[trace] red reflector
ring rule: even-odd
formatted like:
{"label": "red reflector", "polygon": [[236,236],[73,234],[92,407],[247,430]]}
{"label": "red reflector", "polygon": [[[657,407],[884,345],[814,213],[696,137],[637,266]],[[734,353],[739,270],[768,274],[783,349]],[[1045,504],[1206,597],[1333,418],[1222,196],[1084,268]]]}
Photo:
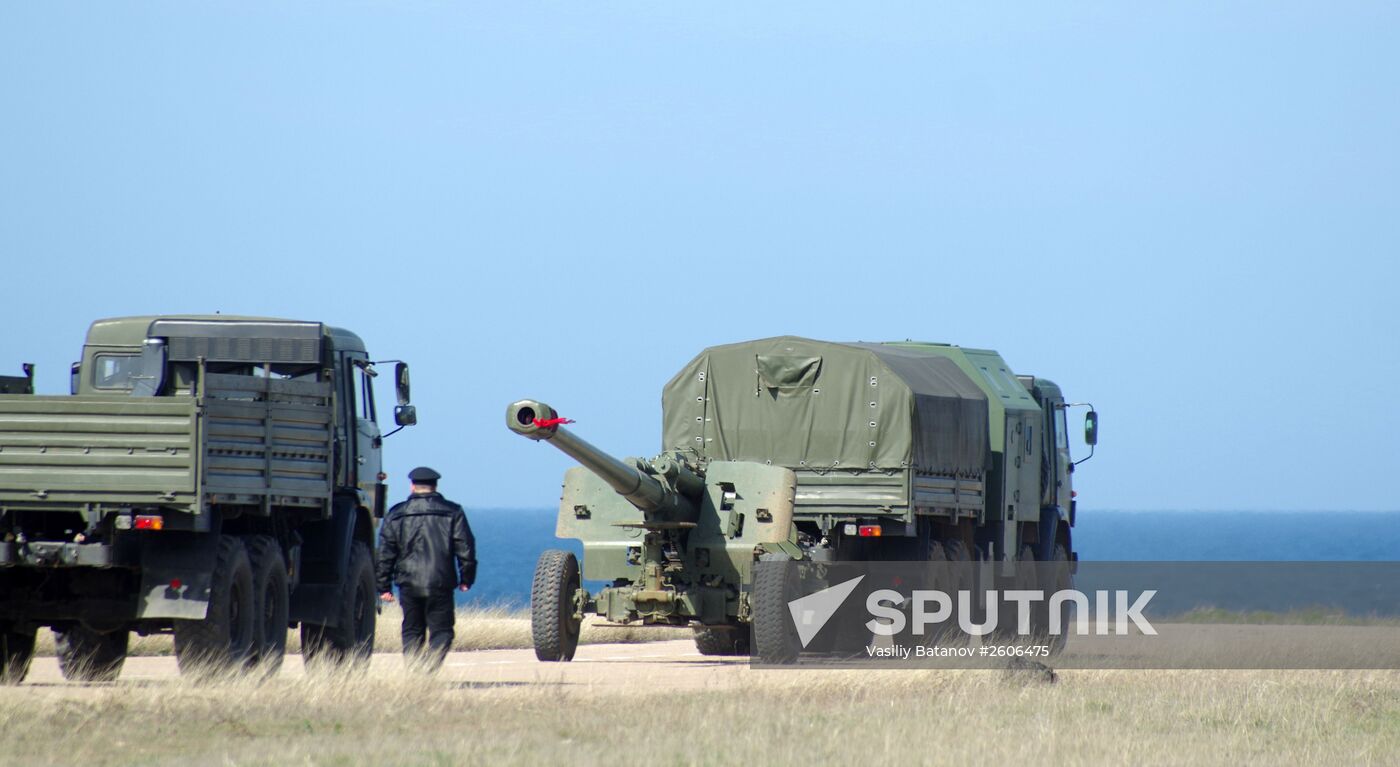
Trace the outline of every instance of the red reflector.
{"label": "red reflector", "polygon": [[173,579],[170,583],[170,588],[175,590],[179,590],[181,588],[182,584],[181,580],[177,578],[178,579]]}
{"label": "red reflector", "polygon": [[859,537],[880,537],[882,534],[882,528],[878,525],[860,525],[858,531]]}
{"label": "red reflector", "polygon": [[164,521],[162,516],[158,515],[136,515],[134,522],[134,527],[138,530],[162,530]]}
{"label": "red reflector", "polygon": [[377,480],[382,483],[387,479],[388,475],[382,471],[377,474]]}

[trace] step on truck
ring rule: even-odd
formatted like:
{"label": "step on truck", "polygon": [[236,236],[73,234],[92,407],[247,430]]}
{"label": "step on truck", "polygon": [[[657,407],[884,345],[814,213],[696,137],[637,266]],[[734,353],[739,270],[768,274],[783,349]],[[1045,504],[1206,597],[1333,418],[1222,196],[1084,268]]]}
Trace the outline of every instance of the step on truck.
{"label": "step on truck", "polygon": [[[300,627],[303,658],[311,666],[361,665],[372,653],[377,605],[372,557],[376,520],[384,514],[386,495],[373,388],[377,369],[358,335],[317,322],[216,315],[130,317],[92,323],[67,396],[33,395],[32,369],[26,365],[25,380],[9,377],[0,398],[0,681],[13,684],[24,679],[39,628],[52,628],[61,671],[68,680],[113,680],[122,668],[131,634],[172,634],[180,672],[200,674],[248,669],[273,674],[283,661],[289,629]],[[401,428],[416,422],[406,363],[395,364],[395,423]]]}
{"label": "step on truck", "polygon": [[[953,590],[979,591],[998,584],[1019,589],[1067,587],[1075,559],[1072,531],[1076,521],[1067,411],[1074,406],[1049,379],[1015,374],[997,352],[935,343],[832,343],[784,336],[704,349],[668,382],[662,394],[663,453],[654,460],[614,459],[573,434],[550,405],[529,399],[510,404],[505,425],[522,437],[551,444],[582,465],[567,471],[558,514],[556,536],[581,541],[582,567],[565,551],[546,551],[538,562],[531,602],[537,656],[546,661],[570,660],[582,617],[593,613],[613,623],[693,625],[697,648],[704,655],[750,655],[751,648],[764,661],[791,662],[799,650],[784,601],[791,595],[787,578],[798,569],[820,572],[822,563],[885,561],[937,563],[931,571],[960,582],[931,584]],[[1085,414],[1086,445],[1097,444],[1097,412]],[[813,563],[816,567],[759,566],[760,561]],[[965,581],[976,573],[987,573],[978,588]],[[587,581],[606,584],[590,593]]]}

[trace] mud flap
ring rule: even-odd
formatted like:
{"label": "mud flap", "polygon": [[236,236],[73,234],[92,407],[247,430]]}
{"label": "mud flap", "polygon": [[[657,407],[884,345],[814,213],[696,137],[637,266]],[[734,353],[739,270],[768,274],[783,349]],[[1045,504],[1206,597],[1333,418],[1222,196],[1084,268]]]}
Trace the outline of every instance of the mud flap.
{"label": "mud flap", "polygon": [[199,620],[206,616],[212,583],[212,572],[218,554],[219,534],[202,534],[167,533],[159,536],[148,536],[141,548],[141,589],[137,612],[137,619],[160,618]]}

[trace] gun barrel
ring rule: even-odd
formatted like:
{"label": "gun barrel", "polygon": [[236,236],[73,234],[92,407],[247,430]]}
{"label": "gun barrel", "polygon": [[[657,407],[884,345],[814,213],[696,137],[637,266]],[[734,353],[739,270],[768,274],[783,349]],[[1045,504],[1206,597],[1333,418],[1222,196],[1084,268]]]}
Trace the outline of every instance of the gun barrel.
{"label": "gun barrel", "polygon": [[563,428],[555,410],[542,402],[531,400],[523,400],[510,404],[507,411],[507,426],[514,432],[535,441],[547,441],[607,482],[612,488],[643,512],[655,511],[666,504],[668,494],[665,487],[655,479],[622,461],[617,459]]}

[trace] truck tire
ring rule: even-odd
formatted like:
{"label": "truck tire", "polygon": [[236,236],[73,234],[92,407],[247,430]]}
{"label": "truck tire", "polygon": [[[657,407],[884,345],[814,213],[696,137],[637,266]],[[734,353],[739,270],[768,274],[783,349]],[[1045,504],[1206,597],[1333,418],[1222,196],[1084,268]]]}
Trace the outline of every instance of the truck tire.
{"label": "truck tire", "polygon": [[174,649],[181,674],[208,676],[227,672],[244,666],[253,648],[254,604],[251,567],[242,541],[237,537],[225,535],[219,541],[217,558],[212,575],[210,597],[206,617],[201,620],[174,620]]}
{"label": "truck tire", "polygon": [[1043,585],[1047,598],[1044,611],[1036,616],[1042,622],[1038,629],[1038,636],[1044,639],[1039,643],[1048,644],[1051,655],[1057,655],[1063,651],[1067,644],[1073,611],[1070,602],[1063,603],[1060,608],[1060,634],[1051,636],[1049,632],[1049,596],[1058,591],[1071,589],[1073,585],[1069,555],[1064,546],[1057,543],[1054,548],[1053,558],[1044,569],[1049,578],[1050,582]]}
{"label": "truck tire", "polygon": [[[950,567],[948,553],[940,540],[930,538],[922,560],[928,564],[925,573],[926,582],[920,588],[938,590],[948,593],[950,589],[950,582],[954,576],[954,568]],[[955,625],[956,621],[951,624],[946,620],[940,623],[928,625],[920,640],[926,647],[933,647],[941,644],[944,636],[948,634],[951,625]],[[907,608],[912,627],[912,604],[908,604]],[[956,598],[956,589],[951,591]]]}
{"label": "truck tire", "polygon": [[[784,567],[754,567],[751,603],[754,651],[760,662],[767,664],[790,664],[795,662],[802,649],[800,639],[790,618],[788,602],[800,596],[797,567],[791,565]],[[791,557],[783,553],[768,553],[761,556],[759,562],[792,562]]]}
{"label": "truck tire", "polygon": [[36,634],[34,630],[21,630],[10,627],[0,627],[0,685],[8,686],[20,684],[26,676],[34,653]]}
{"label": "truck tire", "polygon": [[287,646],[289,602],[288,579],[285,561],[277,541],[271,535],[244,536],[243,542],[249,556],[252,575],[252,592],[254,596],[254,612],[253,645],[248,662],[266,676],[274,676],[281,667]]}
{"label": "truck tire", "polygon": [[699,654],[707,656],[746,656],[750,654],[750,633],[747,627],[741,626],[693,626],[695,644]]}
{"label": "truck tire", "polygon": [[127,654],[130,634],[127,630],[100,633],[81,625],[75,625],[62,630],[54,629],[55,651],[60,669],[64,678],[70,681],[87,682],[110,682],[116,680],[123,666]]}
{"label": "truck tire", "polygon": [[955,600],[953,616],[946,631],[939,638],[940,645],[948,647],[964,647],[970,643],[971,636],[964,631],[957,620],[959,592],[965,590],[969,592],[969,598],[974,597],[973,561],[971,553],[964,540],[960,538],[950,538],[942,541],[948,568],[951,577],[948,585]]}
{"label": "truck tire", "polygon": [[333,626],[303,623],[301,629],[303,662],[308,668],[317,669],[339,668],[358,671],[366,669],[373,653],[377,612],[374,566],[369,546],[362,542],[355,542],[351,549],[346,581],[343,585],[342,596],[337,606],[340,611],[338,624]]}
{"label": "truck tire", "polygon": [[[1018,614],[1017,605],[1003,599],[998,607],[1000,610],[996,629],[988,635],[991,641],[998,644],[1032,644],[1036,642],[1036,606],[1032,605],[1030,612],[1030,624],[1031,634],[1022,636],[1017,630]],[[1011,582],[1004,585],[1004,590],[1034,590],[1038,588],[1037,565],[1033,546],[1026,544],[1020,548],[1016,563],[1016,572]]]}
{"label": "truck tire", "polygon": [[574,553],[558,550],[547,550],[539,557],[533,578],[531,596],[531,624],[532,640],[537,659],[546,662],[571,661],[575,653],[581,630],[581,619],[575,615],[574,598],[581,585],[578,563]]}

